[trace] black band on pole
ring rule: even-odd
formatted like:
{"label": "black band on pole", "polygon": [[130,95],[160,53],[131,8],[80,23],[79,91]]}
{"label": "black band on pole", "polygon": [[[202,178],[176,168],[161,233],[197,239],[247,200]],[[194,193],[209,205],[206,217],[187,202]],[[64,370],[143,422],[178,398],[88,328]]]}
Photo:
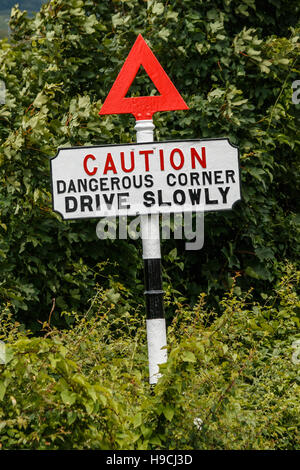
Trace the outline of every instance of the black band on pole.
{"label": "black band on pole", "polygon": [[147,319],[164,318],[164,312],[163,299],[164,291],[162,290],[161,259],[144,259],[144,267],[145,287],[146,289],[144,293],[146,298],[146,309]]}

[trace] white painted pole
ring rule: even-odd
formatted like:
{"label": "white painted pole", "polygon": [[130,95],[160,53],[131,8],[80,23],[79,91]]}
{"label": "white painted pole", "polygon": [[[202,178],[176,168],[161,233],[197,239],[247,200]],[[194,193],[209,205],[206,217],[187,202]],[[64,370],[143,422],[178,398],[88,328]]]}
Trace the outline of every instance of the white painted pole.
{"label": "white painted pole", "polygon": [[[167,362],[167,350],[162,348],[167,346],[166,329],[166,324],[163,309],[163,293],[161,285],[161,259],[159,223],[159,214],[141,215],[141,231],[145,272],[146,292],[145,290],[146,299],[147,321],[146,319],[149,371],[149,384],[155,384],[160,376],[159,371],[159,364]],[[137,139],[137,143],[148,142],[154,142],[154,125],[152,120],[140,120],[136,122],[135,128]]]}

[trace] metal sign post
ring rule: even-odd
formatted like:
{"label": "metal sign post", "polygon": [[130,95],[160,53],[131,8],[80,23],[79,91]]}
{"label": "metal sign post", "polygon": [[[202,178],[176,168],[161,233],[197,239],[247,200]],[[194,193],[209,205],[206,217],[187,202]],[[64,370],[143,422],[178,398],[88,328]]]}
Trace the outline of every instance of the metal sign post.
{"label": "metal sign post", "polygon": [[[167,348],[166,323],[164,313],[161,267],[160,233],[159,218],[159,214],[151,214],[149,215],[141,215],[141,226],[143,253],[145,283],[147,340],[148,348],[149,376],[149,383],[152,384],[156,383],[159,377],[159,364],[167,362]],[[152,120],[141,120],[136,122],[135,129],[138,143],[145,142],[153,142],[154,138],[153,133],[155,127]]]}

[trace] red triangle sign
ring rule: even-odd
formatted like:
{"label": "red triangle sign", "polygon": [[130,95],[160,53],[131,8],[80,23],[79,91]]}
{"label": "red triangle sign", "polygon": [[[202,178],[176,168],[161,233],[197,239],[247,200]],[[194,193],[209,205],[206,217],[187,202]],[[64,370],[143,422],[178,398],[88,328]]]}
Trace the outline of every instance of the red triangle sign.
{"label": "red triangle sign", "polygon": [[[105,101],[99,113],[100,115],[111,114],[131,113],[135,116],[136,120],[142,120],[151,119],[153,114],[158,111],[185,110],[189,109],[185,102],[166,73],[141,35],[139,35],[136,40]],[[134,97],[125,98],[127,93],[138,72],[141,65],[142,65],[160,94],[159,96]]]}

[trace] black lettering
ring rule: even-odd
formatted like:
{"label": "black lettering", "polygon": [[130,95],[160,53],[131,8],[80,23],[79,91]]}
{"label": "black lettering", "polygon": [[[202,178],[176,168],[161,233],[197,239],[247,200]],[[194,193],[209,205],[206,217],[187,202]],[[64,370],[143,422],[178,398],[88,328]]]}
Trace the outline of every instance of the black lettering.
{"label": "black lettering", "polygon": [[179,184],[183,186],[187,184],[187,174],[183,173],[180,173],[178,176],[178,180]]}
{"label": "black lettering", "polygon": [[120,181],[118,177],[112,177],[111,180],[111,188],[112,192],[114,190],[114,186],[116,185],[118,190],[120,190],[120,186],[119,183]]}
{"label": "black lettering", "polygon": [[205,188],[205,200],[206,204],[210,205],[211,204],[218,204],[218,200],[210,200],[209,193],[209,189],[207,188]]}
{"label": "black lettering", "polygon": [[161,206],[170,206],[171,204],[171,202],[163,202],[162,194],[162,190],[158,190],[158,205]]}
{"label": "black lettering", "polygon": [[151,191],[146,191],[143,196],[144,200],[143,204],[147,207],[150,207],[155,204],[155,200],[154,193]]}
{"label": "black lettering", "polygon": [[[133,186],[136,188],[141,188],[142,186],[142,175],[133,175]],[[149,176],[151,175],[146,175],[146,177]],[[139,181],[136,180],[139,178]]]}
{"label": "black lettering", "polygon": [[105,201],[107,208],[110,209],[112,208],[112,205],[115,195],[114,193],[111,193],[109,196],[105,194],[103,194],[103,197]]}
{"label": "black lettering", "polygon": [[[94,178],[91,178],[89,181],[89,190],[92,191],[97,191],[98,189],[98,180]],[[78,180],[78,182],[80,181],[82,180]],[[85,190],[86,192],[86,189]]]}
{"label": "black lettering", "polygon": [[88,195],[83,195],[85,196],[80,196],[81,212],[85,212],[85,208],[86,208],[91,212],[93,211],[92,206],[92,197]]}
{"label": "black lettering", "polygon": [[[186,198],[185,194],[183,190],[176,190],[173,195],[174,202],[179,205],[183,205],[185,203],[186,199]],[[180,195],[181,200],[177,198]]]}
{"label": "black lettering", "polygon": [[129,196],[129,193],[118,193],[117,198],[118,196],[118,209],[129,209],[130,207],[130,205],[128,204],[124,204],[127,202],[125,198]]}
{"label": "black lettering", "polygon": [[[167,184],[170,186],[174,186],[176,183],[176,176],[174,174],[170,173],[169,175],[168,173],[166,180],[167,178]],[[171,177],[174,178],[175,181],[171,184],[170,179]]]}
{"label": "black lettering", "polygon": [[[65,209],[67,213],[74,212],[78,209],[77,208],[78,205],[76,197],[70,196],[66,197],[65,198]],[[73,207],[72,205],[71,203],[73,203]]]}
{"label": "black lettering", "polygon": [[97,193],[95,197],[96,205],[96,210],[100,210],[101,208],[100,199],[100,195],[98,194]]}
{"label": "black lettering", "polygon": [[214,171],[214,178],[215,184],[222,184],[225,182],[222,179],[222,170],[218,170]]}
{"label": "black lettering", "polygon": [[131,181],[129,177],[127,176],[126,176],[122,178],[122,185],[124,189],[129,189],[131,186]]}
{"label": "black lettering", "polygon": [[234,170],[226,170],[226,183],[229,183],[229,178],[231,178],[231,180],[234,184],[235,183],[234,174],[235,174]]}
{"label": "black lettering", "polygon": [[78,188],[78,192],[81,192],[82,189],[84,193],[85,192],[87,191],[87,181],[86,179],[82,180],[83,179],[78,179],[77,182]]}
{"label": "black lettering", "polygon": [[223,189],[222,187],[218,187],[218,189],[222,196],[222,201],[225,205],[227,202],[227,195],[230,188],[229,186]]}
{"label": "black lettering", "polygon": [[212,172],[210,171],[208,172],[203,172],[202,175],[203,185],[207,184],[206,183],[205,180],[207,180],[208,184],[212,184]]}
{"label": "black lettering", "polygon": [[61,180],[58,180],[57,183],[57,193],[60,194],[64,193],[66,190],[66,185],[65,181]]}
{"label": "black lettering", "polygon": [[153,176],[149,174],[147,174],[144,178],[145,182],[145,184],[144,182],[145,187],[153,187],[154,182],[153,181]]}
{"label": "black lettering", "polygon": [[104,177],[99,179],[100,184],[100,188],[101,192],[110,189],[107,186],[107,184],[108,178]]}
{"label": "black lettering", "polygon": [[193,172],[190,174],[191,184],[193,186],[194,186],[194,182],[196,181],[196,185],[200,186],[199,175],[199,173]]}
{"label": "black lettering", "polygon": [[189,190],[189,194],[192,204],[192,205],[199,204],[200,204],[201,189],[194,190],[190,189]]}
{"label": "black lettering", "polygon": [[68,188],[68,193],[73,192],[77,193],[76,188],[73,180],[70,180]]}

